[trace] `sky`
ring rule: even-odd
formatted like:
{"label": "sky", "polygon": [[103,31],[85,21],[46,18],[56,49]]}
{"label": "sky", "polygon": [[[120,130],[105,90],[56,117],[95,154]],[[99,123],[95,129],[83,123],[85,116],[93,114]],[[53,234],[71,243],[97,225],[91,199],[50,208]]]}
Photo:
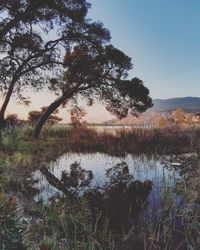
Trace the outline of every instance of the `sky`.
{"label": "sky", "polygon": [[92,6],[89,14],[93,19],[102,21],[111,32],[112,42],[115,46],[119,48],[133,58],[134,66],[132,74],[142,79],[144,83],[150,90],[152,98],[165,98],[189,96],[200,96],[200,1],[196,0],[103,0],[91,0]]}
{"label": "sky", "polygon": [[[196,0],[99,0],[90,0],[92,6],[89,11],[88,16],[97,21],[102,21],[106,27],[110,30],[112,38],[111,43],[116,47],[123,51],[133,59],[134,66],[129,77],[139,77],[149,89],[152,98],[166,98],[190,96],[200,96],[200,1]],[[38,109],[42,106],[50,104],[55,98],[52,94],[42,92],[38,94],[30,94],[32,103],[29,107],[24,107],[13,101],[8,108],[8,113],[12,113],[17,112],[22,117],[26,117],[29,110]],[[95,121],[99,122],[111,118],[100,105],[96,105],[89,109],[87,119],[90,121]],[[66,122],[69,117],[67,110],[63,110],[61,115]]]}

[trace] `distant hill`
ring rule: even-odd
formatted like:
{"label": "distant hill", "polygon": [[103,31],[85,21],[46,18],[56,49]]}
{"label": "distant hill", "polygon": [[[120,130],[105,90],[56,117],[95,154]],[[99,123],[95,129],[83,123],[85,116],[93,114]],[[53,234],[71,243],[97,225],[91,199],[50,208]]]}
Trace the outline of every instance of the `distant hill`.
{"label": "distant hill", "polygon": [[184,97],[180,98],[162,99],[155,99],[153,100],[154,106],[150,109],[147,111],[152,112],[171,112],[171,111],[176,109],[177,108],[182,108],[184,111],[193,113],[200,112],[200,98],[198,97]]}
{"label": "distant hill", "polygon": [[200,98],[198,97],[184,97],[180,98],[162,99],[155,99],[153,100],[154,106],[146,112],[137,118],[131,115],[127,115],[129,116],[120,120],[118,119],[114,119],[106,122],[106,124],[115,124],[124,125],[124,124],[128,125],[135,124],[139,124],[137,125],[144,123],[144,121],[150,123],[150,121],[158,121],[160,118],[161,114],[168,114],[172,111],[178,108],[182,108],[185,112],[194,113],[200,112]]}

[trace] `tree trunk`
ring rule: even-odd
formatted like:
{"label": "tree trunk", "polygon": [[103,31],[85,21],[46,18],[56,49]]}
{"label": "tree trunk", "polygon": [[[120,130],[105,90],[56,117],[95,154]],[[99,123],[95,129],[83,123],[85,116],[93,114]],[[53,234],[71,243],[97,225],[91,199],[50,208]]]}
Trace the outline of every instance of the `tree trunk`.
{"label": "tree trunk", "polygon": [[12,81],[9,87],[8,91],[1,107],[0,112],[0,129],[2,129],[5,125],[5,113],[9,102],[14,89],[15,81]]}
{"label": "tree trunk", "polygon": [[62,181],[57,178],[49,171],[47,167],[43,166],[42,166],[41,170],[40,168],[41,173],[45,176],[47,180],[51,185],[52,186],[61,191],[65,194],[65,196],[70,198],[74,198],[73,194],[68,190],[67,189],[63,184]]}
{"label": "tree trunk", "polygon": [[45,113],[41,116],[36,125],[35,128],[33,136],[37,139],[39,139],[40,133],[42,129],[43,126],[48,119],[49,117],[67,98],[66,96],[62,96],[63,97],[59,97],[57,100],[50,104],[50,105]]}

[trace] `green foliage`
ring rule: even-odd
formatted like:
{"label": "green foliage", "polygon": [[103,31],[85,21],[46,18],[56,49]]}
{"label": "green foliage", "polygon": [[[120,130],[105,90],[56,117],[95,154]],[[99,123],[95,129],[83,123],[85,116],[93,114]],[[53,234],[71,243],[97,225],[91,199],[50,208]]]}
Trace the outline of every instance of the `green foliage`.
{"label": "green foliage", "polygon": [[22,127],[17,127],[12,129],[10,128],[6,128],[2,130],[1,139],[1,143],[3,148],[6,148],[6,150],[13,151],[18,149],[22,146],[20,142],[22,141],[23,135],[24,132]]}
{"label": "green foliage", "polygon": [[1,156],[0,154],[0,194],[3,190],[4,184],[4,180],[3,173],[5,166],[6,168],[6,163],[5,156]]}
{"label": "green foliage", "polygon": [[52,238],[46,237],[46,239],[45,237],[39,245],[40,249],[56,250],[60,249],[59,248],[59,244],[56,239],[55,240],[52,236]]}
{"label": "green foliage", "polygon": [[18,135],[16,132],[16,130],[13,130],[7,129],[3,131],[2,134],[2,145],[8,149],[8,148],[15,149],[16,144],[16,140],[15,140]]}
{"label": "green foliage", "polygon": [[22,242],[22,229],[20,223],[19,218],[17,215],[17,202],[15,198],[6,198],[1,192],[0,195],[0,249],[11,250],[21,250],[25,249],[25,248]]}
{"label": "green foliage", "polygon": [[38,223],[33,225],[29,237],[30,242],[36,239],[40,242],[39,245],[41,247],[49,246],[49,249],[71,249],[75,250],[88,249],[114,249],[114,243],[111,239],[111,235],[105,223],[102,229],[97,230],[94,223],[92,221],[92,217],[86,201],[82,200],[71,201],[63,200],[52,200],[51,205],[43,207],[42,214],[42,220]]}

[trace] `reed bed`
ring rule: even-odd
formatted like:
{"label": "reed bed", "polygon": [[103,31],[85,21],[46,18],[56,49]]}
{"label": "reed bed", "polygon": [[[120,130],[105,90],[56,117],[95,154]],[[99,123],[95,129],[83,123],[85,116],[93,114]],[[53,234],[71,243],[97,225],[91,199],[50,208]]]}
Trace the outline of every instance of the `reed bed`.
{"label": "reed bed", "polygon": [[[30,197],[26,196],[26,190],[30,190],[29,183],[25,181],[32,171],[38,169],[42,164],[56,159],[65,152],[101,152],[113,155],[138,154],[142,153],[149,154],[177,154],[191,152],[196,152],[198,157],[200,150],[200,128],[179,128],[175,127],[167,128],[136,128],[127,130],[105,131],[99,131],[85,127],[81,128],[46,128],[43,132],[39,141],[32,138],[33,127],[17,127],[13,129],[5,129],[2,133],[0,148],[0,223],[1,227],[0,232],[1,249],[29,249],[33,250],[54,249],[101,249],[126,249],[151,250],[198,249],[200,242],[199,234],[200,230],[200,216],[192,206],[183,211],[175,209],[173,205],[174,200],[170,192],[163,194],[163,209],[157,212],[157,220],[144,220],[138,225],[125,232],[118,234],[111,231],[108,226],[109,218],[105,215],[101,214],[93,221],[90,210],[86,200],[55,200],[48,206],[30,201]],[[191,192],[188,186],[184,185],[187,194]],[[181,229],[177,229],[176,224],[178,220],[181,225]],[[22,217],[28,220],[28,224],[23,221]],[[194,182],[199,183],[197,175]],[[103,222],[99,227],[99,221]]]}

